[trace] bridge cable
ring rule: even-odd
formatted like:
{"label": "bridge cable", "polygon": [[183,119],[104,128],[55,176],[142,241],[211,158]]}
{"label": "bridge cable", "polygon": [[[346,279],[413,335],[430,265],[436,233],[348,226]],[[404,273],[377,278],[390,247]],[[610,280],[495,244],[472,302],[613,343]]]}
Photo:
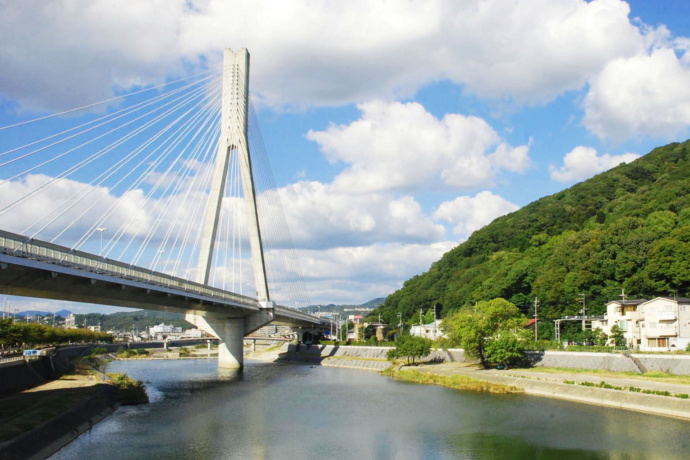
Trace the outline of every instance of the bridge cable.
{"label": "bridge cable", "polygon": [[[52,212],[56,211],[66,204],[70,204],[63,212],[59,214],[42,228],[30,237],[34,238],[46,228],[54,222],[96,190],[95,186],[100,186],[109,178],[155,141],[171,128],[172,124],[170,124],[117,162],[79,190],[74,194],[68,198]],[[50,242],[54,242],[66,231],[79,221],[85,214],[104,198],[110,195],[102,195],[99,199],[92,204],[57,235]],[[118,181],[109,188],[113,190],[118,186],[131,174],[137,169],[155,153],[158,147],[151,152],[133,168],[132,168]],[[22,232],[22,234],[27,234],[31,228],[43,219],[40,219]],[[90,187],[86,194],[77,200],[73,199],[80,194]],[[162,116],[160,116],[148,123],[143,127],[150,126]],[[131,138],[137,132],[129,134],[128,138]]]}
{"label": "bridge cable", "polygon": [[[108,120],[91,128],[60,140],[28,154],[24,157],[34,154],[63,142],[74,138],[80,135],[130,114],[150,105],[173,96],[178,93],[197,85],[202,82],[214,77],[210,76],[199,81],[190,83],[174,90],[152,98],[124,108],[117,111],[60,132],[18,147],[0,153],[0,157],[13,153],[71,132],[103,120]],[[119,113],[121,115],[116,117]]]}
{"label": "bridge cable", "polygon": [[210,73],[218,73],[214,71],[207,71],[202,73],[201,73],[169,82],[133,92],[125,95],[114,97],[109,99],[64,111],[41,117],[1,127],[0,126],[0,131],[6,130],[12,128],[29,124],[43,120],[75,112],[100,105],[117,100],[123,99],[134,95],[154,90],[155,89],[166,86],[200,76],[207,75]]}

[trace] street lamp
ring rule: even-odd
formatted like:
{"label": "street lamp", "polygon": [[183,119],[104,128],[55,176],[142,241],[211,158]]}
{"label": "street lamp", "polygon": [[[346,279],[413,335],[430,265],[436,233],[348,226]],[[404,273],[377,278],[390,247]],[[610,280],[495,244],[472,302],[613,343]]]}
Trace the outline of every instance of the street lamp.
{"label": "street lamp", "polygon": [[100,232],[100,247],[99,256],[103,255],[102,254],[103,246],[103,233],[108,230],[107,228],[103,227],[99,227],[95,229],[97,230],[96,231]]}

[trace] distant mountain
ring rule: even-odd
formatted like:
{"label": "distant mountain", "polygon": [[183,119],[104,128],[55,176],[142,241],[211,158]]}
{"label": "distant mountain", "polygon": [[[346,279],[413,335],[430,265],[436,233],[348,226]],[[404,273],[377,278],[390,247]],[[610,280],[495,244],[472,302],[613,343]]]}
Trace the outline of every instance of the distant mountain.
{"label": "distant mountain", "polygon": [[496,220],[471,235],[468,240],[447,253],[425,273],[407,280],[401,289],[391,294],[377,312],[389,323],[396,321],[398,313],[407,321],[433,307],[443,316],[479,301],[501,297],[509,300],[531,317],[534,301],[538,296],[540,317],[547,320],[577,314],[582,309],[580,298],[584,294],[589,314],[603,314],[608,300],[618,299],[623,288],[629,298],[651,298],[662,295],[688,295],[690,291],[690,141],[660,147],[631,163],[620,165],[560,192],[540,199]]}
{"label": "distant mountain", "polygon": [[68,316],[73,313],[71,311],[64,309],[56,312],[55,313],[56,316],[61,316],[66,318]]}
{"label": "distant mountain", "polygon": [[42,316],[52,316],[53,314],[52,312],[33,310],[29,310],[27,311],[18,312],[17,311],[16,316],[21,317],[33,317],[37,315]]}
{"label": "distant mountain", "polygon": [[386,298],[384,297],[380,297],[382,298],[376,298],[369,301],[365,303],[360,305],[362,307],[366,307],[375,308],[381,305],[385,302]]}
{"label": "distant mountain", "polygon": [[345,305],[343,304],[339,305],[333,304],[323,305],[311,305],[302,309],[304,312],[308,313],[329,312],[336,313],[347,316],[353,314],[361,314],[365,316],[372,310],[385,302],[385,298],[376,298],[359,305]]}

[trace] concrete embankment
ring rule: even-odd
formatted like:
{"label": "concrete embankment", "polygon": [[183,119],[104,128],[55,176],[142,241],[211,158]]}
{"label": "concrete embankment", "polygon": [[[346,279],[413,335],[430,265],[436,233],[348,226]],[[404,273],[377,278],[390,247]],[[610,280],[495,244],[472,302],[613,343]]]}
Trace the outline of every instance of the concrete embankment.
{"label": "concrete embankment", "polygon": [[285,344],[281,349],[277,359],[278,362],[294,362],[311,363],[331,367],[338,367],[377,371],[381,371],[391,366],[391,363],[386,360],[386,354],[391,348],[385,347],[351,346],[342,347],[329,345],[310,345],[312,346],[289,344]]}
{"label": "concrete embankment", "polygon": [[[638,379],[631,379],[608,376],[604,380],[611,385],[626,389],[620,390],[581,385],[582,381],[597,385],[604,378],[580,373],[574,374],[560,373],[555,375],[520,371],[505,371],[487,370],[451,364],[414,367],[416,371],[444,375],[464,375],[479,380],[495,383],[514,386],[521,389],[527,394],[568,400],[578,402],[690,420],[690,400],[671,396],[664,396],[628,391],[630,385],[642,390],[657,391],[668,391],[672,394],[690,394],[690,385],[685,385]],[[570,383],[565,383],[567,379]]]}

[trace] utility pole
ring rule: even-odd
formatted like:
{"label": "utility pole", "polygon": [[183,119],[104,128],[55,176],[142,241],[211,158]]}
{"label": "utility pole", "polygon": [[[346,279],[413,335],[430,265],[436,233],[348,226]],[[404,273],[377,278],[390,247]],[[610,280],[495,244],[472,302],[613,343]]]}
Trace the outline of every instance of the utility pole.
{"label": "utility pole", "polygon": [[586,319],[585,321],[586,313],[586,298],[585,293],[581,293],[580,295],[580,299],[582,302],[582,309],[581,311],[583,316],[582,325],[582,330],[585,331],[586,327]]}
{"label": "utility pole", "polygon": [[535,316],[534,314],[535,321],[534,325],[535,329],[535,342],[538,341],[538,306],[539,304],[538,297],[535,297],[534,306],[535,304]]}
{"label": "utility pole", "polygon": [[402,336],[403,331],[402,314],[400,313],[398,313],[399,324],[400,332],[400,336]]}
{"label": "utility pole", "polygon": [[424,330],[423,325],[424,327],[423,318],[423,311],[420,307],[420,337],[424,337]]}

